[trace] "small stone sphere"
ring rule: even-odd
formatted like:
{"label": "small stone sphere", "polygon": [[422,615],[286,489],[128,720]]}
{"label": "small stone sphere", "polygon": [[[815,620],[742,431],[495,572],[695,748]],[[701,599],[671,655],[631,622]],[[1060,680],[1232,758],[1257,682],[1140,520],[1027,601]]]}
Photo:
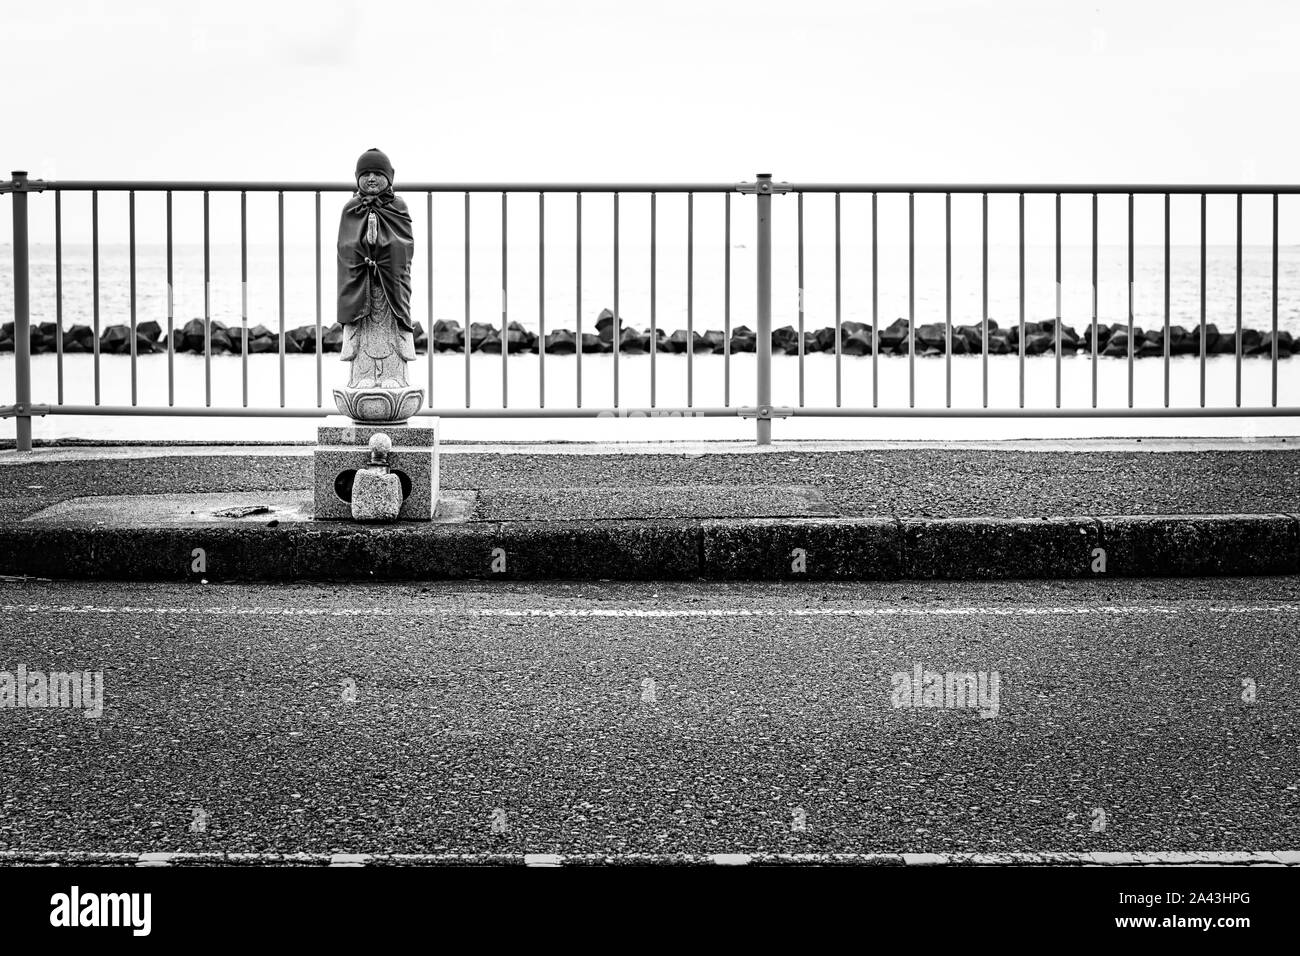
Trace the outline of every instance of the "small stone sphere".
{"label": "small stone sphere", "polygon": [[372,453],[376,453],[381,456],[386,456],[390,453],[392,444],[390,437],[383,433],[376,433],[369,439],[369,447]]}

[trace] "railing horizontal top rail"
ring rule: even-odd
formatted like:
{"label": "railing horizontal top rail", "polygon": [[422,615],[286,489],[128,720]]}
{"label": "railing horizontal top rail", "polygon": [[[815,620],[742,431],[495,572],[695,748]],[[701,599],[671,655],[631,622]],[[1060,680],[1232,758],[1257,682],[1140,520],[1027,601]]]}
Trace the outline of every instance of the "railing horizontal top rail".
{"label": "railing horizontal top rail", "polygon": [[[983,194],[1220,195],[1300,195],[1300,184],[1201,184],[971,183],[790,183],[774,183],[771,192],[923,194]],[[398,192],[481,193],[519,192],[524,193],[652,193],[710,193],[753,192],[751,183],[455,182],[398,182]],[[28,180],[23,191],[133,191],[298,192],[355,192],[354,182],[320,182],[101,180]]]}
{"label": "railing horizontal top rail", "polygon": [[1010,183],[988,184],[954,183],[877,183],[780,183],[781,187],[793,192],[814,193],[842,193],[933,194],[997,194],[1014,195],[1023,194],[1178,195],[1275,195],[1300,195],[1300,184],[1263,185],[1221,184],[1024,184]]}
{"label": "railing horizontal top rail", "polygon": [[[464,182],[406,182],[398,180],[396,192],[481,192],[485,193],[516,192],[536,193],[541,192],[735,192],[737,183],[652,183]],[[348,182],[165,181],[78,180],[46,181],[42,188],[51,191],[165,191],[300,192],[356,192],[357,184]],[[29,185],[34,192],[39,181],[32,180]]]}

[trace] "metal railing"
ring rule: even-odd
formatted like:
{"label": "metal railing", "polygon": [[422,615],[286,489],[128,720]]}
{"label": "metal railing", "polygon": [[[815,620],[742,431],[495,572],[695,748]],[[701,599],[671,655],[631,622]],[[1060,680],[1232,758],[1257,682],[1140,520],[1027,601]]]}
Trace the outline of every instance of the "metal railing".
{"label": "metal railing", "polygon": [[[772,419],[799,416],[930,417],[1076,417],[1296,416],[1300,408],[1278,405],[1278,197],[1300,194],[1300,186],[1011,184],[795,184],[774,182],[769,174],[758,174],[753,183],[402,183],[403,196],[426,195],[425,279],[433,286],[433,195],[464,193],[464,407],[434,406],[434,305],[429,294],[426,335],[427,405],[417,414],[450,417],[571,418],[640,413],[754,417],[758,444],[770,443]],[[319,417],[336,413],[323,403],[321,267],[321,194],[354,192],[355,184],[324,182],[40,181],[16,170],[0,190],[12,194],[15,382],[15,404],[0,407],[0,416],[16,418],[18,450],[31,449],[31,417],[46,415],[141,415]],[[1134,408],[1133,203],[1136,195],[1164,196],[1164,407]],[[136,198],[141,192],[165,193],[166,215],[168,406],[137,404]],[[247,194],[274,193],[277,197],[279,407],[248,406],[248,257]],[[99,194],[106,192],[128,193],[130,268],[130,405],[107,405],[100,402]],[[582,197],[593,193],[613,196],[612,407],[583,407]],[[316,407],[286,406],[285,247],[284,194],[315,194],[315,317]],[[1062,408],[1061,196],[1092,196],[1091,408]],[[804,200],[807,194],[834,194],[835,407],[805,405]],[[474,407],[471,397],[471,195],[499,194],[501,221],[501,408]],[[1025,196],[1055,195],[1055,406],[1025,408]],[[175,406],[175,317],[171,292],[173,276],[173,194],[200,193],[203,200],[204,338],[204,406]],[[1200,196],[1200,405],[1193,408],[1170,407],[1170,196]],[[989,195],[1019,198],[1019,405],[1014,408],[989,408]],[[1206,199],[1213,195],[1236,196],[1236,404],[1232,407],[1206,407]],[[1272,196],[1272,401],[1268,407],[1242,407],[1242,198],[1247,195]],[[1098,408],[1098,196],[1128,198],[1128,405],[1123,408]],[[538,205],[538,408],[509,406],[508,284],[507,247],[509,196],[535,194]],[[656,309],[657,195],[685,194],[687,202],[686,406],[667,408],[656,404],[656,365],[660,332]],[[212,406],[211,244],[209,198],[213,192],[240,195],[241,325],[239,329],[243,404],[236,407]],[[557,192],[576,196],[575,406],[567,408],[546,407],[546,203]],[[620,405],[620,195],[650,194],[649,407]],[[91,194],[93,312],[93,405],[65,404],[62,257],[62,195],[71,191]],[[945,211],[945,407],[916,407],[915,200],[917,195],[943,196]],[[696,330],[694,318],[695,195],[722,195],[725,208],[723,406],[699,407],[694,400]],[[980,335],[982,408],[952,408],[952,195],[981,195],[981,306]],[[848,193],[871,197],[871,406],[843,407],[843,343],[840,199]],[[908,407],[879,406],[878,197],[893,194],[908,197],[907,331]],[[28,193],[54,193],[57,403],[35,406],[31,393]],[[777,407],[772,404],[772,197],[793,193],[797,207],[798,329],[798,405]],[[731,195],[754,195],[756,220],[755,394],[753,406],[731,402],[732,298]]]}

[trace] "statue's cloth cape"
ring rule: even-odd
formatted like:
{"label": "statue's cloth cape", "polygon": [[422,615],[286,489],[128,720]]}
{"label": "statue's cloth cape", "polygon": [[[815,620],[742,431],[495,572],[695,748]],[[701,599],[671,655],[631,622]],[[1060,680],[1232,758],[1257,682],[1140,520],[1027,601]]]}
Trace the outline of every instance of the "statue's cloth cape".
{"label": "statue's cloth cape", "polygon": [[[343,325],[352,324],[369,315],[371,308],[369,290],[371,281],[381,285],[394,316],[404,331],[413,331],[410,309],[411,282],[410,271],[414,248],[412,222],[407,205],[389,189],[376,196],[354,195],[346,204],[341,215],[338,238],[338,322]],[[375,211],[377,223],[377,241],[372,245],[366,241],[368,214]]]}

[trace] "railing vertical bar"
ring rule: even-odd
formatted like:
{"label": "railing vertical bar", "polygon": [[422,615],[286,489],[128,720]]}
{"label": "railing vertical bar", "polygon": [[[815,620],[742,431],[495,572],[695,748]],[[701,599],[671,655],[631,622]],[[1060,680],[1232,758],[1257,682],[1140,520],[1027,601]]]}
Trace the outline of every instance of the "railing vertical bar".
{"label": "railing vertical bar", "polygon": [[502,409],[508,408],[508,359],[509,349],[508,326],[508,287],[507,252],[508,220],[507,221],[508,196],[506,192],[501,191],[501,258],[500,339],[502,370]]}
{"label": "railing vertical bar", "polygon": [[93,343],[93,356],[94,404],[99,406],[101,393],[100,342],[100,300],[99,277],[99,237],[98,214],[98,190],[92,190],[92,280],[93,300],[92,309],[94,338]]}
{"label": "railing vertical bar", "polygon": [[1243,195],[1239,191],[1236,197],[1237,201],[1236,258],[1236,318],[1235,351],[1235,405],[1241,407],[1243,337],[1242,333],[1243,311],[1242,286],[1243,230]]}
{"label": "railing vertical bar", "polygon": [[1166,193],[1164,207],[1165,216],[1164,227],[1164,324],[1163,347],[1164,371],[1164,407],[1170,407],[1170,354],[1171,285],[1170,244],[1171,205],[1170,194]]}
{"label": "railing vertical bar", "polygon": [[545,364],[546,342],[545,307],[545,192],[539,192],[538,277],[538,312],[539,320],[538,344],[539,362],[539,408],[545,408]]}
{"label": "railing vertical bar", "polygon": [[688,224],[687,275],[687,407],[693,407],[693,372],[694,338],[693,311],[694,300],[693,271],[693,206],[694,192],[688,192]]}
{"label": "railing vertical bar", "polygon": [[838,191],[834,194],[835,252],[835,371],[836,407],[842,407],[842,341],[843,337],[841,307],[841,195]]}
{"label": "railing vertical bar", "polygon": [[582,408],[582,360],[583,352],[582,319],[582,194],[579,190],[576,194],[576,292],[575,298],[576,354],[576,407]]}
{"label": "railing vertical bar", "polygon": [[758,173],[755,180],[756,194],[756,384],[755,396],[758,413],[756,420],[756,444],[761,446],[770,445],[772,424],[770,415],[772,398],[771,360],[772,356],[771,299],[771,174]]}
{"label": "railing vertical bar", "polygon": [[203,196],[204,269],[204,354],[205,376],[205,404],[211,407],[211,312],[210,295],[211,287],[210,264],[210,226],[209,191],[204,189]]}
{"label": "railing vertical bar", "polygon": [[174,406],[174,356],[175,352],[174,339],[173,250],[173,195],[171,190],[166,190],[166,259],[167,281],[167,325],[168,407]]}
{"label": "railing vertical bar", "polygon": [[130,361],[131,405],[136,406],[138,402],[138,382],[137,311],[137,275],[135,213],[135,190],[129,190],[128,195],[129,241],[129,291],[130,323]]}
{"label": "railing vertical bar", "polygon": [[1128,383],[1128,407],[1132,409],[1134,402],[1134,297],[1133,293],[1134,285],[1134,194],[1128,193],[1128,240],[1127,251],[1128,273],[1127,281],[1128,319],[1127,363]]}
{"label": "railing vertical bar", "polygon": [[11,172],[13,179],[7,185],[13,186],[12,214],[13,318],[14,386],[15,449],[19,452],[32,452],[31,337],[30,308],[30,259],[27,172],[19,170]]}
{"label": "railing vertical bar", "polygon": [[805,328],[804,281],[804,194],[801,190],[797,195],[797,301],[798,323],[798,349],[799,403],[800,407],[805,407],[805,347],[804,342]]}
{"label": "railing vertical bar", "polygon": [[1273,201],[1272,220],[1273,233],[1272,238],[1272,346],[1271,350],[1272,372],[1272,406],[1277,407],[1278,375],[1278,250],[1279,244],[1278,215],[1279,209],[1278,194],[1274,193],[1272,197]]}
{"label": "railing vertical bar", "polygon": [[989,342],[988,313],[988,193],[982,193],[982,297],[981,304],[982,340],[982,397],[983,407],[988,408],[988,364]]}
{"label": "railing vertical bar", "polygon": [[879,332],[878,284],[878,193],[872,192],[871,234],[872,318],[872,407],[878,407],[878,355],[880,338]]}
{"label": "railing vertical bar", "polygon": [[657,271],[657,194],[652,192],[650,198],[650,321],[651,325],[650,346],[650,407],[656,407],[656,360],[658,349],[657,303],[656,275]]}
{"label": "railing vertical bar", "polygon": [[[241,310],[241,355],[242,401],[244,407],[248,407],[248,280],[247,257],[247,192],[241,190],[240,223]],[[318,333],[318,351],[321,346],[320,337]]]}
{"label": "railing vertical bar", "polygon": [[[433,217],[432,190],[426,194],[426,275],[427,283],[426,302],[427,306],[426,317],[426,348],[427,384],[426,407],[434,408],[434,378],[433,374],[434,342],[434,321],[433,296],[434,292],[433,269]],[[319,192],[318,195],[318,216],[319,214]]]}
{"label": "railing vertical bar", "polygon": [[1200,271],[1200,407],[1204,408],[1206,401],[1206,356],[1207,340],[1206,317],[1206,256],[1207,234],[1207,212],[1206,193],[1201,193],[1201,202]]}
{"label": "railing vertical bar", "polygon": [[1054,346],[1055,356],[1055,406],[1061,408],[1061,363],[1063,314],[1062,303],[1062,259],[1061,236],[1062,228],[1061,217],[1061,193],[1055,195],[1055,342]]}
{"label": "railing vertical bar", "polygon": [[613,348],[613,407],[619,407],[620,391],[619,370],[621,347],[621,318],[619,298],[619,229],[620,199],[619,192],[614,192],[613,197],[613,316],[611,331],[611,337]]}
{"label": "railing vertical bar", "polygon": [[915,273],[914,212],[914,193],[909,193],[908,198],[908,342],[909,408],[915,406],[915,355],[917,340],[914,309]]}
{"label": "railing vertical bar", "polygon": [[1018,328],[1017,332],[1018,344],[1019,407],[1023,408],[1025,404],[1025,368],[1026,346],[1025,303],[1025,195],[1022,191],[1019,195],[1018,252]]}
{"label": "railing vertical bar", "polygon": [[471,321],[471,194],[467,189],[464,195],[464,282],[463,286],[464,306],[464,320],[463,343],[465,380],[465,408],[471,408],[471,360],[472,344]]}
{"label": "railing vertical bar", "polygon": [[951,234],[951,204],[952,196],[949,191],[945,196],[945,334],[946,338],[945,353],[945,407],[951,408],[952,388],[951,364],[952,348],[952,257]]}
{"label": "railing vertical bar", "polygon": [[62,275],[61,191],[55,191],[55,254],[56,276],[56,342],[57,398],[58,404],[62,405],[64,396],[63,341],[63,300]]}
{"label": "railing vertical bar", "polygon": [[730,407],[731,333],[731,210],[730,193],[724,193],[724,403],[725,407]]}
{"label": "railing vertical bar", "polygon": [[1092,316],[1091,369],[1092,407],[1096,409],[1098,400],[1098,334],[1099,312],[1098,281],[1098,193],[1092,193],[1092,224],[1091,239],[1092,271],[1091,281],[1092,287]]}
{"label": "railing vertical bar", "polygon": [[284,268],[284,194],[282,190],[278,192],[278,222],[277,245],[278,281],[278,306],[279,328],[278,334],[279,390],[280,407],[285,407],[286,402],[285,385],[285,354],[286,348],[285,325],[285,291]]}
{"label": "railing vertical bar", "polygon": [[316,190],[314,198],[315,236],[314,246],[315,272],[315,298],[316,302],[315,323],[315,355],[317,390],[317,408],[323,406],[322,313],[323,309],[322,294],[322,263],[321,244],[322,240],[321,209],[321,192]]}

